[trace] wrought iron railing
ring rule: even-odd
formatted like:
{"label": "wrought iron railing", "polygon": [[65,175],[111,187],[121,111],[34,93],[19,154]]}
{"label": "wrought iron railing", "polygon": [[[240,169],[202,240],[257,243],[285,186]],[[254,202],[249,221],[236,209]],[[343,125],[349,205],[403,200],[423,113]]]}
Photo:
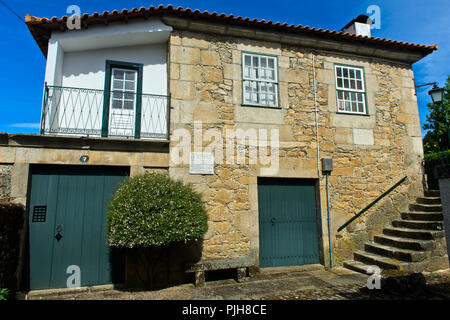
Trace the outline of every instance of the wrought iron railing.
{"label": "wrought iron railing", "polygon": [[[57,134],[93,136],[168,140],[169,124],[169,106],[170,100],[169,96],[149,94],[138,94],[131,92],[114,91],[106,92],[102,90],[45,85],[41,124],[41,134]],[[109,97],[107,104],[105,106],[105,97]]]}
{"label": "wrought iron railing", "polygon": [[366,212],[373,206],[378,202],[389,194],[400,185],[407,179],[407,176],[406,176],[400,180],[394,185],[378,197],[363,209],[357,214],[346,222],[341,226],[339,227],[337,231],[339,232],[341,231],[351,223],[357,219],[363,214]]}

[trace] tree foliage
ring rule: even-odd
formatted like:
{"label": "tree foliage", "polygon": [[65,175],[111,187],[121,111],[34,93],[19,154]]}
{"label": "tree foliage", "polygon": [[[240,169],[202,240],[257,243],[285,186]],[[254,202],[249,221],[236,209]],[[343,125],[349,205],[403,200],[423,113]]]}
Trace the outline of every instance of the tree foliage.
{"label": "tree foliage", "polygon": [[444,89],[444,95],[442,103],[439,105],[432,103],[428,104],[429,113],[426,118],[426,122],[423,126],[423,129],[428,130],[423,140],[425,154],[429,153],[442,151],[448,149],[450,145],[448,135],[450,116],[450,76],[449,74]]}
{"label": "tree foliage", "polygon": [[163,174],[145,174],[145,175],[128,178],[120,186],[110,203],[107,213],[108,242],[110,246],[127,248],[161,246],[176,242],[196,240],[202,238],[207,231],[207,213],[200,195],[188,185],[184,185],[182,182],[174,180]]}

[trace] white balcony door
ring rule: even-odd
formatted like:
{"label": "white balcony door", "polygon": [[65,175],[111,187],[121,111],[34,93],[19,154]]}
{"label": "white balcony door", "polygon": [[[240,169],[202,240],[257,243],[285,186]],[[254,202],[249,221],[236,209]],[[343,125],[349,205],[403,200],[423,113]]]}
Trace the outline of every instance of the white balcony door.
{"label": "white balcony door", "polygon": [[137,71],[135,70],[116,68],[112,68],[111,77],[112,90],[110,97],[109,132],[109,136],[121,136],[134,137],[135,133],[136,96],[137,90]]}

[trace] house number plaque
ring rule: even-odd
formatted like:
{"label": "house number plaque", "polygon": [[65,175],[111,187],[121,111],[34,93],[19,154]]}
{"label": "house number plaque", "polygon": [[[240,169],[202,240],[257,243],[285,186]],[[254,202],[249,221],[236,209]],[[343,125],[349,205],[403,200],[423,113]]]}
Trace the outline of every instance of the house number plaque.
{"label": "house number plaque", "polygon": [[190,174],[197,174],[210,175],[214,174],[214,155],[210,153],[206,153],[192,152],[190,155]]}
{"label": "house number plaque", "polygon": [[89,160],[89,156],[83,155],[85,156],[81,156],[80,158],[80,162],[85,163],[87,163]]}

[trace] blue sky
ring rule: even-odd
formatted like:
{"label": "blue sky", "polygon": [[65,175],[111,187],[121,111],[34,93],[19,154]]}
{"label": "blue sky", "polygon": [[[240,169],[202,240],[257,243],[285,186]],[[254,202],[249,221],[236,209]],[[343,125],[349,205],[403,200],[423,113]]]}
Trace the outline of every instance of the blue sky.
{"label": "blue sky", "polygon": [[[276,1],[258,0],[232,0],[216,2],[203,0],[193,1],[163,1],[159,2],[140,0],[80,0],[62,1],[2,0],[22,17],[27,13],[41,17],[65,16],[67,7],[73,4],[78,5],[84,14],[108,10],[138,7],[163,4],[210,11],[254,18],[298,24],[327,29],[339,30],[350,20],[360,14],[364,14],[370,5],[378,5],[381,10],[381,29],[372,31],[373,36],[423,44],[439,44],[439,50],[413,65],[417,84],[436,81],[443,86],[450,71],[450,20],[447,15],[450,10],[450,0],[403,0],[321,1],[280,0]],[[46,60],[28,30],[26,25],[4,7],[0,5],[0,27],[3,32],[0,42],[3,75],[0,80],[3,95],[0,120],[0,131],[9,133],[26,132],[38,133],[38,125],[40,117]],[[427,88],[417,91],[421,125],[425,124],[425,117],[428,111],[426,104],[430,101]]]}

